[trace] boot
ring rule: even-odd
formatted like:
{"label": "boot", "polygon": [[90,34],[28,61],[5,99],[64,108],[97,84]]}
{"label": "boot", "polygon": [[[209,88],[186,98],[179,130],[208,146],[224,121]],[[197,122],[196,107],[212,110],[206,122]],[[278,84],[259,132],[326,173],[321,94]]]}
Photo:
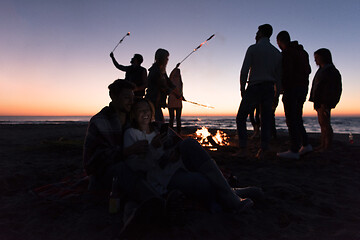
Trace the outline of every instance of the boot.
{"label": "boot", "polygon": [[230,209],[231,211],[238,212],[245,210],[253,205],[252,199],[243,199],[237,196],[230,186],[217,166],[214,160],[210,159],[211,160],[207,161],[200,166],[199,171],[208,177],[211,183],[215,188],[217,193],[217,197],[218,197],[224,209]]}

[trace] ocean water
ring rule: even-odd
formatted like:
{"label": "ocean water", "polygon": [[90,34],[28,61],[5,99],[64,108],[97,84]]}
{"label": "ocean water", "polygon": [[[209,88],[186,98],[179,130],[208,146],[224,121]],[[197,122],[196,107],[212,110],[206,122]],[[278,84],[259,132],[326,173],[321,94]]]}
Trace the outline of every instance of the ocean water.
{"label": "ocean water", "polygon": [[[0,116],[0,124],[87,124],[91,117],[92,116]],[[182,127],[200,127],[204,126],[211,129],[236,129],[235,117],[223,116],[216,116],[196,117],[184,116],[182,119]],[[341,117],[333,116],[331,122],[335,133],[349,133],[360,134],[360,117]],[[303,117],[304,125],[307,131],[307,132],[320,133],[320,128],[318,122],[317,117]],[[278,131],[287,131],[285,117],[276,117],[276,127]],[[247,122],[247,128],[252,131],[252,126],[250,122]]]}

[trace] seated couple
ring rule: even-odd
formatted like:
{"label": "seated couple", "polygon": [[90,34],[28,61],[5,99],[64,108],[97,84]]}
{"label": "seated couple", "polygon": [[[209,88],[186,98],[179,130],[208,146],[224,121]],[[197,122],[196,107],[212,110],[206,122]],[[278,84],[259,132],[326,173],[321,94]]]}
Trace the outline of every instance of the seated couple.
{"label": "seated couple", "polygon": [[[128,81],[118,79],[108,86],[111,100],[109,106],[105,107],[90,120],[84,144],[84,166],[87,174],[110,190],[113,177],[118,177],[118,189],[126,199],[137,202],[142,206],[147,206],[154,209],[158,207],[156,212],[160,214],[159,208],[165,208],[166,203],[165,198],[171,191],[179,190],[187,197],[203,203],[211,212],[223,211],[239,212],[252,206],[253,202],[249,199],[243,199],[237,196],[224,177],[215,162],[203,148],[193,139],[169,141],[175,139],[170,137],[176,135],[170,129],[168,133],[160,133],[153,121],[154,111],[151,103],[145,99],[139,99],[134,103],[133,85]],[[137,214],[135,209],[133,216]]]}

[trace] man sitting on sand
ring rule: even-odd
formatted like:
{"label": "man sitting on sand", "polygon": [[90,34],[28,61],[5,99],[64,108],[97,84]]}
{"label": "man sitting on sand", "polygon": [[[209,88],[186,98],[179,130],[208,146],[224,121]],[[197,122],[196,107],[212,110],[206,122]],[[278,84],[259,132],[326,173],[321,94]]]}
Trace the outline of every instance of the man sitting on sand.
{"label": "man sitting on sand", "polygon": [[[133,214],[129,219],[132,220],[138,216],[143,216],[137,211],[143,211],[145,207],[153,211],[144,211],[152,215],[145,218],[153,221],[161,213],[165,203],[158,195],[145,181],[141,175],[135,173],[124,163],[124,159],[128,156],[133,155],[142,155],[146,153],[148,149],[148,143],[145,141],[139,141],[124,149],[123,140],[123,132],[130,126],[128,118],[133,102],[133,84],[125,80],[118,79],[108,86],[111,100],[109,106],[105,107],[90,120],[85,140],[84,149],[84,165],[86,173],[107,189],[110,189],[113,177],[118,177],[118,187],[121,193],[128,199],[141,203],[141,205]],[[251,199],[242,199],[235,194],[217,166],[215,162],[196,140],[188,138],[182,141],[179,145],[179,152],[182,160],[186,168],[190,171],[203,173],[209,180],[216,190],[216,196],[224,209],[235,212],[240,212],[252,205]],[[128,223],[124,227],[132,224]]]}

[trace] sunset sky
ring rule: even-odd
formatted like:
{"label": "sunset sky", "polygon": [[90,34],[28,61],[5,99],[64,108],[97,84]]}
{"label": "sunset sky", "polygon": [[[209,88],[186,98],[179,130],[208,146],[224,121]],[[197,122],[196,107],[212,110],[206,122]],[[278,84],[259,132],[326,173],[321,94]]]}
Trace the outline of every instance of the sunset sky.
{"label": "sunset sky", "polygon": [[[143,66],[148,69],[153,64],[155,51],[159,48],[165,48],[171,53],[167,69],[168,73],[197,46],[213,34],[216,36],[188,58],[180,67],[184,84],[184,96],[188,100],[213,106],[215,109],[204,108],[184,102],[183,114],[191,116],[210,115],[236,115],[240,100],[239,72],[248,46],[254,43],[258,25],[269,23],[274,27],[274,33],[270,40],[276,47],[276,34],[284,29],[289,32],[293,40],[298,40],[309,53],[312,70],[310,77],[310,86],[317,67],[314,62],[313,52],[324,47],[331,50],[334,63],[342,74],[343,90],[341,101],[333,112],[334,115],[360,115],[360,46],[360,0],[337,1],[319,0],[307,0],[299,1],[279,0],[269,1],[183,0],[179,1],[167,0],[1,0],[0,5],[0,115],[31,115],[38,116],[63,115],[93,115],[110,102],[107,86],[117,78],[124,78],[125,74],[114,67],[109,56],[110,52],[127,32],[132,32],[114,52],[119,63],[127,65],[135,52],[144,56]],[[313,104],[307,101],[304,108],[305,115],[314,115]],[[283,116],[283,108],[281,100],[277,112]]]}

